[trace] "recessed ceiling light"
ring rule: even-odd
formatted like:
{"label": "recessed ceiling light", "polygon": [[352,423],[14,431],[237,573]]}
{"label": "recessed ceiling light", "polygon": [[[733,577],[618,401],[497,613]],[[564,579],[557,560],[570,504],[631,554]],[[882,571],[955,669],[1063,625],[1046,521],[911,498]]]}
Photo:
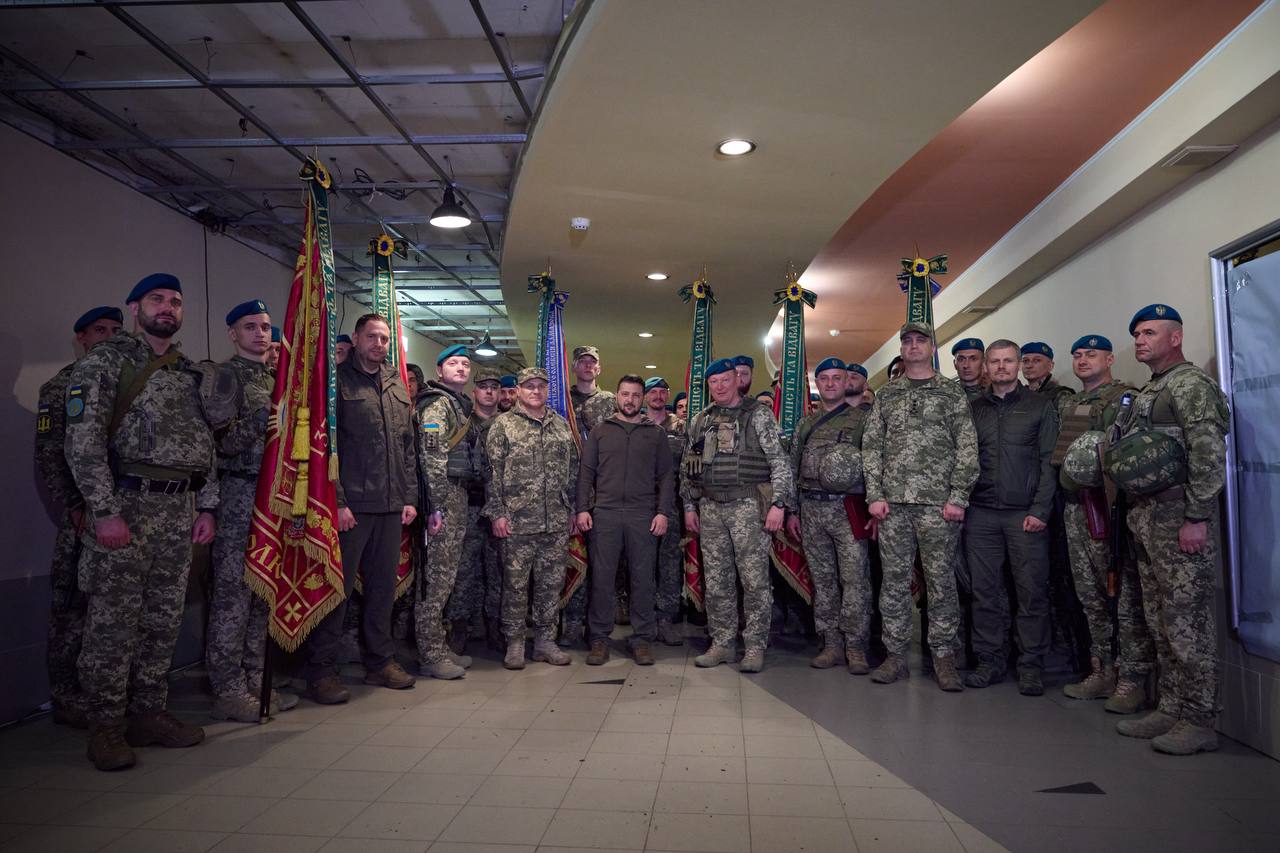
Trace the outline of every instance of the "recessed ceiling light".
{"label": "recessed ceiling light", "polygon": [[647,279],[654,281],[664,281],[668,279],[668,275],[666,273],[658,272],[652,272],[647,275]]}
{"label": "recessed ceiling light", "polygon": [[657,369],[657,365],[655,364],[647,364],[643,366],[646,369]]}
{"label": "recessed ceiling light", "polygon": [[750,140],[739,138],[732,138],[721,141],[717,146],[717,150],[721,155],[733,157],[749,154],[755,150],[756,144]]}
{"label": "recessed ceiling light", "polygon": [[770,345],[772,341],[771,335],[767,335],[763,337],[763,342],[766,347]]}
{"label": "recessed ceiling light", "polygon": [[828,334],[832,337],[837,337],[841,334],[839,329],[830,329]]}
{"label": "recessed ceiling light", "polygon": [[638,337],[645,338],[653,338],[653,333],[645,331],[638,332]]}

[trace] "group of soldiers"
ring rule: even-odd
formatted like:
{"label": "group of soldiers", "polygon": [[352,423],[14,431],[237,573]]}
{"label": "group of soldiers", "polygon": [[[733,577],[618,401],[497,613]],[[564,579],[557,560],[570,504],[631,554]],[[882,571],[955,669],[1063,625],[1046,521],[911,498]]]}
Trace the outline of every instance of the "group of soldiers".
{"label": "group of soldiers", "polygon": [[[1182,355],[1181,318],[1167,305],[1138,311],[1131,325],[1137,358],[1152,369],[1152,381],[1139,391],[1112,378],[1113,346],[1100,335],[1084,336],[1071,349],[1080,393],[1054,384],[1050,347],[963,339],[952,348],[959,382],[936,372],[933,328],[908,322],[889,382],[874,394],[863,367],[830,357],[816,365],[816,403],[791,436],[781,437],[768,392],[751,396],[753,362],[748,356],[715,360],[704,373],[711,404],[694,414],[662,377],[623,376],[616,393],[599,388],[600,354],[592,345],[573,349],[572,419],[548,406],[548,374],[537,366],[506,375],[474,363],[463,345],[441,351],[431,380],[411,364],[408,388],[387,361],[393,338],[387,317],[364,314],[337,349],[338,525],[347,596],[313,630],[304,647],[306,698],[329,705],[350,699],[338,676],[346,608],[360,569],[360,652],[367,684],[404,690],[416,680],[397,660],[392,625],[404,528],[420,543],[411,607],[420,673],[445,680],[465,676],[467,633],[479,622],[509,669],[524,668],[529,634],[532,660],[566,666],[566,647],[589,642],[588,665],[606,661],[615,618],[630,620],[636,664],[653,664],[652,642],[679,645],[686,536],[699,542],[710,648],[694,660],[702,668],[736,660],[740,633],[743,673],[764,668],[772,604],[769,552],[783,530],[802,547],[813,581],[813,625],[822,645],[813,667],[844,667],[881,685],[908,677],[913,569],[923,577],[934,678],[945,692],[1002,680],[1014,644],[1020,692],[1039,696],[1048,635],[1049,527],[1060,523],[1070,544],[1070,569],[1092,636],[1090,673],[1066,695],[1108,699],[1108,710],[1131,714],[1143,708],[1145,680],[1159,665],[1159,706],[1151,714],[1119,723],[1119,731],[1179,755],[1215,748],[1217,662],[1212,579],[1228,414],[1222,393]],[[189,361],[172,340],[183,324],[179,279],[159,272],[140,280],[125,301],[136,331],[124,332],[124,313],[109,305],[86,312],[73,326],[82,357],[41,387],[36,454],[48,491],[64,512],[55,547],[48,660],[55,722],[89,729],[88,757],[102,771],[133,766],[138,746],[193,747],[205,733],[166,711],[168,670],[180,625],[193,544],[213,544],[206,658],[215,719],[258,721],[268,612],[244,581],[244,556],[267,429],[279,335],[262,300],[243,302],[225,316],[234,356],[221,364]],[[562,606],[569,539],[579,533],[588,541],[589,576]],[[872,613],[882,619],[883,660],[869,660]],[[272,713],[296,706],[296,694],[272,690]],[[883,577],[873,596],[870,554],[878,548]],[[629,579],[630,597],[618,606],[615,577]]]}

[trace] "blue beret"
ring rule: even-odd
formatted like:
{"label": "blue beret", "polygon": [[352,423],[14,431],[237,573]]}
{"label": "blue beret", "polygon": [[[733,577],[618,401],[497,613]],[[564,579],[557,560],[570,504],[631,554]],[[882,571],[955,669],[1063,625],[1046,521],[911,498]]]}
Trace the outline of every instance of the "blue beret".
{"label": "blue beret", "polygon": [[499,382],[501,388],[513,388],[517,387],[516,376],[511,374],[505,374],[500,377]]}
{"label": "blue beret", "polygon": [[868,378],[868,371],[863,365],[856,363],[851,363],[846,365],[848,370],[852,372],[856,372],[860,374],[865,378]]}
{"label": "blue beret", "polygon": [[754,369],[754,360],[750,357],[746,355],[737,355],[732,360],[733,366],[746,366],[749,368]]}
{"label": "blue beret", "polygon": [[271,341],[274,343],[281,343],[282,333],[280,327],[272,325],[271,330]]}
{"label": "blue beret", "polygon": [[1146,321],[1161,320],[1169,320],[1181,323],[1182,319],[1179,313],[1172,307],[1164,304],[1152,304],[1141,309],[1134,315],[1129,324],[1128,331],[1132,336],[1138,323]]}
{"label": "blue beret", "polygon": [[345,343],[351,345],[353,344],[352,340],[350,336],[346,334],[339,334],[336,339],[336,343]]}
{"label": "blue beret", "polygon": [[655,376],[647,379],[644,383],[644,389],[646,392],[656,387],[664,388],[669,390],[669,385],[663,377]]}
{"label": "blue beret", "polygon": [[157,289],[171,289],[181,294],[182,290],[179,278],[167,273],[153,273],[140,280],[131,291],[126,300],[126,304],[139,301],[148,293]]}
{"label": "blue beret", "polygon": [[471,358],[471,354],[465,345],[458,344],[448,347],[441,351],[437,358],[436,365],[439,366],[450,357],[463,356],[469,359]]}
{"label": "blue beret", "polygon": [[721,358],[710,363],[704,371],[704,379],[708,379],[712,376],[725,372],[734,372],[736,359],[726,358]]}
{"label": "blue beret", "polygon": [[824,371],[833,369],[844,370],[849,369],[844,361],[836,357],[828,357],[820,362],[815,369],[815,377]]}
{"label": "blue beret", "polygon": [[243,317],[252,315],[269,313],[267,306],[263,301],[254,299],[244,302],[237,305],[230,310],[226,316],[226,325],[231,326]]}
{"label": "blue beret", "polygon": [[687,399],[688,395],[686,391],[679,391],[675,396],[672,404],[673,406],[682,400]]}
{"label": "blue beret", "polygon": [[952,348],[951,353],[955,356],[959,351],[972,350],[985,351],[985,345],[981,339],[971,337],[959,340]]}
{"label": "blue beret", "polygon": [[1113,345],[1109,339],[1101,335],[1087,335],[1080,338],[1072,345],[1070,350],[1073,354],[1076,350],[1087,349],[1107,351],[1113,351]]}
{"label": "blue beret", "polygon": [[1051,360],[1054,358],[1054,353],[1051,347],[1047,343],[1041,342],[1029,342],[1022,346],[1020,352],[1023,356],[1031,354],[1043,355]]}
{"label": "blue beret", "polygon": [[93,323],[100,319],[108,319],[123,324],[123,315],[120,309],[113,306],[99,306],[84,313],[75,323],[73,327],[74,332],[80,332]]}

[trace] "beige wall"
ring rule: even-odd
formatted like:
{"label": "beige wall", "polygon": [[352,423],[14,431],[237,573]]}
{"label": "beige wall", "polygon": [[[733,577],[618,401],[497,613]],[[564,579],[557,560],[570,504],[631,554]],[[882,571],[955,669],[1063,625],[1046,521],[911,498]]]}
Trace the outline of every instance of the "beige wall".
{"label": "beige wall", "polygon": [[[222,317],[231,306],[251,298],[264,298],[281,323],[293,269],[226,236],[210,234],[197,223],[9,127],[0,125],[0,185],[5,186],[7,202],[0,207],[0,254],[6,271],[0,290],[6,313],[0,327],[0,399],[0,466],[8,474],[0,499],[0,637],[0,724],[26,712],[47,699],[43,659],[48,603],[48,565],[55,527],[50,509],[37,488],[32,459],[35,411],[39,386],[74,357],[71,325],[82,312],[101,303],[120,306],[134,282],[150,272],[167,271],[177,275],[184,285],[185,318],[180,337],[185,353],[195,358],[226,358],[231,352]],[[410,360],[433,365],[438,346],[418,334],[409,335]],[[344,328],[348,331],[364,308],[347,301]]]}
{"label": "beige wall", "polygon": [[[1056,350],[1056,378],[1079,387],[1071,372],[1068,347],[1084,333],[1102,333],[1116,346],[1116,375],[1139,384],[1150,373],[1134,360],[1127,324],[1137,308],[1159,300],[1176,307],[1184,318],[1187,357],[1216,375],[1209,253],[1280,218],[1280,125],[1273,125],[1253,137],[1233,156],[1157,201],[1066,262],[962,334],[990,341],[1002,337],[1017,341],[1044,340]],[[1223,731],[1273,755],[1280,754],[1280,665],[1247,655],[1228,631],[1225,617],[1220,626],[1224,664],[1222,698],[1225,709],[1219,724]],[[946,373],[954,375],[948,355],[954,339],[941,344]]]}

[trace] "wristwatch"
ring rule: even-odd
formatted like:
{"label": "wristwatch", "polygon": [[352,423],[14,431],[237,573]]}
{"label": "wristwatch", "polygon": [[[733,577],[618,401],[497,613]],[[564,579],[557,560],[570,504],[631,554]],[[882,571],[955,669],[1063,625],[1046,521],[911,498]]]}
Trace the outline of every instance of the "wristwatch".
{"label": "wristwatch", "polygon": [[778,500],[772,502],[773,507],[781,509],[785,509],[785,503]]}

